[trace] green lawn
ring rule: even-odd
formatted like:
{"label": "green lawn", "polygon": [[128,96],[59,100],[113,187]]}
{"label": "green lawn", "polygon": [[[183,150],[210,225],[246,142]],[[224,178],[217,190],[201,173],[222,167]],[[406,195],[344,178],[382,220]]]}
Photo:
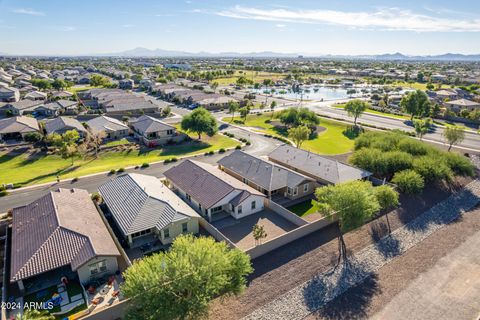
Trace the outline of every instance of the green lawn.
{"label": "green lawn", "polygon": [[79,177],[90,174],[107,171],[124,167],[139,165],[152,162],[164,160],[168,158],[184,156],[211,151],[217,151],[221,148],[229,148],[237,146],[238,142],[225,136],[217,134],[213,137],[202,137],[202,141],[199,142],[195,140],[177,145],[167,146],[160,149],[148,149],[116,151],[109,150],[100,153],[98,158],[76,159],[72,167],[70,159],[63,159],[56,155],[47,155],[43,153],[31,155],[27,154],[15,155],[0,153],[0,184],[5,183],[13,183],[23,186],[47,182],[56,180],[57,173],[61,179]]}
{"label": "green lawn", "polygon": [[309,200],[292,206],[287,208],[289,210],[301,217],[317,212],[317,211],[313,203],[313,200]]}
{"label": "green lawn", "polygon": [[124,145],[129,145],[130,143],[127,138],[123,138],[119,140],[113,140],[108,142],[104,144],[104,146],[109,147]]}
{"label": "green lawn", "polygon": [[426,85],[427,87],[427,83],[423,83],[415,82],[411,83],[403,81],[396,81],[391,85],[394,86],[398,86],[411,88],[417,90],[423,90],[423,91],[427,90]]}
{"label": "green lawn", "polygon": [[[316,138],[306,141],[302,144],[302,149],[308,150],[316,153],[333,155],[334,154],[341,154],[349,152],[352,150],[354,142],[354,136],[350,135],[348,132],[349,125],[339,122],[324,118],[321,118],[319,125],[327,129],[319,134]],[[254,128],[261,132],[273,135],[282,136],[286,136],[285,130],[281,130],[266,122],[271,119],[271,114],[268,113],[260,115],[249,115],[246,120],[245,124],[238,122],[243,120],[236,116],[234,119],[238,124]],[[226,122],[230,122],[232,118],[231,117],[227,117],[221,120]]]}
{"label": "green lawn", "polygon": [[97,88],[89,85],[85,85],[83,86],[79,86],[71,87],[66,90],[67,91],[71,93],[75,93],[88,90],[90,89]]}

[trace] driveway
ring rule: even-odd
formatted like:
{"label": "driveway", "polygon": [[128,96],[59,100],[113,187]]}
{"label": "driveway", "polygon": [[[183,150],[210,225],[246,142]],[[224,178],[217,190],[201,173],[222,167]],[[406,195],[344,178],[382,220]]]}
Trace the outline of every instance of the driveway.
{"label": "driveway", "polygon": [[261,241],[263,242],[268,241],[285,233],[297,228],[297,226],[269,209],[266,209],[258,213],[236,220],[232,217],[228,217],[212,223],[217,229],[233,242],[242,250],[246,250],[255,246],[255,241],[252,234],[253,226],[256,224],[263,226],[267,234],[267,237]]}

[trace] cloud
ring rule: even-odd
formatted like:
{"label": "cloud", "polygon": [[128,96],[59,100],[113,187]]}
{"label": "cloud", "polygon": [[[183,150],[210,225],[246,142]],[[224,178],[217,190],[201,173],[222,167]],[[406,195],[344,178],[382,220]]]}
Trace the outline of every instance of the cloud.
{"label": "cloud", "polygon": [[19,14],[31,15],[36,16],[45,16],[45,13],[43,12],[38,11],[28,8],[17,8],[19,9],[14,9],[13,12]]}
{"label": "cloud", "polygon": [[136,26],[132,24],[131,24],[125,24],[121,26],[124,28],[132,28]]}
{"label": "cloud", "polygon": [[275,27],[280,28],[284,28],[288,25],[284,24],[276,24]]}
{"label": "cloud", "polygon": [[437,32],[480,32],[480,19],[462,19],[448,18],[416,13],[410,10],[395,8],[381,8],[371,12],[353,12],[330,10],[311,10],[275,9],[269,10],[250,7],[237,6],[233,8],[216,12],[214,14],[225,17],[240,19],[298,23],[338,25],[353,29],[360,29],[394,31]]}

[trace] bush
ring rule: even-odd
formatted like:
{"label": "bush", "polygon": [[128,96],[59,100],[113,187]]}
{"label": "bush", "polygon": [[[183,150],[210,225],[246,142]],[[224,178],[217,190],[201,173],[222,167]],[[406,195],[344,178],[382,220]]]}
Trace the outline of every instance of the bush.
{"label": "bush", "polygon": [[148,168],[150,166],[149,163],[143,163],[141,166],[141,168]]}
{"label": "bush", "polygon": [[249,142],[248,140],[246,143],[247,146],[250,146],[251,144],[250,140]]}
{"label": "bush", "polygon": [[225,151],[225,149],[224,148],[220,148],[219,151],[219,153],[224,153]]}
{"label": "bush", "polygon": [[398,145],[399,150],[403,151],[415,156],[416,155],[425,155],[428,153],[429,147],[423,143],[419,141],[411,139],[405,139],[401,141],[400,141]]}
{"label": "bush", "polygon": [[24,139],[25,141],[34,143],[40,141],[42,137],[39,133],[33,132],[31,133],[29,133],[25,134]]}
{"label": "bush", "polygon": [[453,176],[453,172],[441,158],[430,156],[421,156],[423,157],[416,158],[413,162],[413,169],[423,177],[426,181],[431,182],[444,180],[447,181],[451,181]]}
{"label": "bush", "polygon": [[405,152],[399,151],[392,151],[384,153],[384,158],[386,162],[387,174],[391,176],[396,172],[411,168],[413,163],[413,156]]}
{"label": "bush", "polygon": [[469,159],[457,153],[451,152],[443,154],[443,158],[446,163],[454,173],[458,175],[469,176],[474,176],[475,174],[475,170],[474,166],[470,161]]}
{"label": "bush", "polygon": [[74,177],[71,181],[73,183],[77,182],[79,179],[78,177]]}
{"label": "bush", "polygon": [[240,150],[241,148],[240,144],[239,146],[238,144],[235,148],[236,150]]}
{"label": "bush", "polygon": [[175,157],[171,158],[170,157],[170,162],[176,162],[179,160]]}
{"label": "bush", "polygon": [[418,173],[413,170],[403,170],[405,171],[398,172],[393,176],[392,182],[396,184],[401,192],[408,194],[417,194],[421,193],[424,187],[424,180],[422,176]]}
{"label": "bush", "polygon": [[8,195],[8,191],[7,191],[5,186],[0,186],[0,197],[4,197],[4,196]]}
{"label": "bush", "polygon": [[366,148],[362,148],[354,153],[349,159],[350,163],[365,170],[372,172],[375,176],[380,177],[384,177],[387,173],[387,163],[383,152],[379,150],[375,149]]}
{"label": "bush", "polygon": [[115,169],[111,169],[109,173],[111,174],[115,174],[116,172],[116,170]]}
{"label": "bush", "polygon": [[207,153],[210,155],[214,155],[214,151],[212,150]]}
{"label": "bush", "polygon": [[125,170],[122,166],[122,168],[119,168],[117,171],[117,173],[121,173],[125,172]]}
{"label": "bush", "polygon": [[100,202],[101,198],[100,194],[97,192],[96,192],[92,194],[91,199],[96,202],[98,202],[96,203]]}
{"label": "bush", "polygon": [[[169,159],[165,159],[164,162],[164,164],[168,164],[172,161]],[[207,155],[207,153],[204,154]]]}

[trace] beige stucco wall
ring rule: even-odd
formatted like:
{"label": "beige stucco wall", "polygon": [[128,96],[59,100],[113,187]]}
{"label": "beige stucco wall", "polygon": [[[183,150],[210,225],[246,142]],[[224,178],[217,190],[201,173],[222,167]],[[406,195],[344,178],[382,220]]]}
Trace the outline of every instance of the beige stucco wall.
{"label": "beige stucco wall", "polygon": [[[104,277],[105,275],[114,274],[118,269],[117,257],[105,256],[99,256],[89,261],[79,268],[77,271],[79,277],[80,283],[84,284],[96,278]],[[90,273],[89,265],[96,263],[103,260],[107,260],[106,261],[107,270],[105,272],[99,273],[92,275]]]}
{"label": "beige stucco wall", "polygon": [[[186,218],[186,219],[172,223],[158,233],[159,238],[163,245],[164,244],[168,244],[172,242],[178,236],[182,234],[182,225],[183,223],[187,223],[187,233],[191,233],[196,234],[199,232],[199,226],[198,219],[196,218],[189,218],[191,219]],[[169,230],[169,238],[164,238],[164,231],[167,227]]]}

